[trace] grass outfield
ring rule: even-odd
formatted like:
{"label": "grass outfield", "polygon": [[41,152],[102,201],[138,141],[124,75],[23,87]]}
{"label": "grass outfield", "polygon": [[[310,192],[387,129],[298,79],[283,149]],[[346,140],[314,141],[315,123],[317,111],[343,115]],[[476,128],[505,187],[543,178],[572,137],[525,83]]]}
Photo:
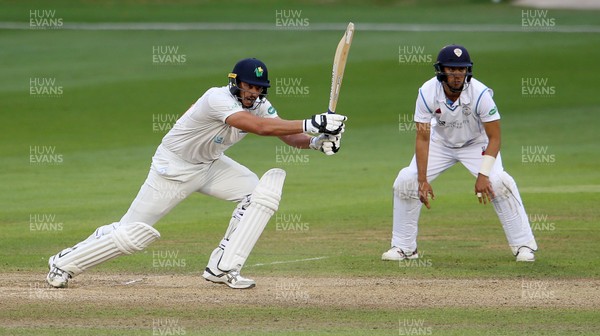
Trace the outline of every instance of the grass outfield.
{"label": "grass outfield", "polygon": [[[271,167],[282,167],[288,173],[279,213],[272,219],[248,261],[244,273],[260,282],[260,278],[330,277],[422,280],[455,279],[521,280],[542,284],[553,281],[594,281],[600,277],[598,211],[600,196],[598,140],[593,114],[598,108],[597,80],[593,74],[600,55],[600,33],[563,33],[541,28],[513,32],[365,31],[360,26],[370,22],[430,24],[453,23],[455,18],[470,18],[472,23],[521,28],[522,9],[486,1],[461,1],[453,8],[438,0],[419,5],[380,2],[375,6],[330,4],[274,2],[252,6],[243,3],[199,5],[187,0],[171,6],[165,3],[134,7],[137,3],[93,5],[89,2],[72,3],[0,2],[0,22],[28,22],[30,9],[56,9],[56,16],[69,22],[249,22],[274,25],[278,9],[292,11],[312,24],[354,21],[357,27],[337,111],[350,117],[340,152],[332,158],[313,151],[295,152],[276,139],[250,135],[226,153],[260,175]],[[201,30],[185,31],[96,31],[57,29],[0,30],[0,96],[2,173],[0,177],[0,264],[4,273],[46,276],[47,256],[86,237],[98,226],[120,219],[135,196],[148,171],[151,156],[172,120],[185,111],[207,88],[225,84],[227,73],[239,58],[255,55],[268,65],[272,84],[269,98],[284,119],[302,119],[326,109],[333,51],[343,32],[285,28],[260,31]],[[441,45],[459,42],[467,47],[475,63],[475,76],[493,89],[502,118],[504,167],[517,181],[540,247],[535,264],[515,264],[492,206],[479,206],[472,193],[474,180],[462,166],[454,167],[432,183],[436,196],[432,209],[421,213],[419,244],[424,264],[381,263],[379,255],[389,247],[391,228],[391,186],[399,170],[410,162],[415,144],[410,121],[418,87],[434,74],[431,65]],[[108,306],[86,302],[83,309],[64,308],[73,324],[44,329],[33,321],[40,317],[61,318],[48,302],[30,299],[0,307],[0,334],[89,335],[121,334],[149,335],[152,318],[180,317],[187,335],[217,332],[240,334],[290,334],[396,335],[402,322],[424,319],[435,334],[595,334],[599,328],[598,302],[569,306],[538,300],[539,307],[476,307],[423,305],[406,312],[401,301],[395,307],[323,306],[310,299],[299,305],[277,302],[271,305],[237,304],[171,307],[135,304]],[[142,253],[108,262],[90,271],[91,276],[129,274],[133,276],[200,275],[214,246],[221,240],[234,204],[193,194],[156,225],[163,237]],[[573,26],[600,27],[599,11],[548,10],[546,19],[554,19],[557,29]],[[156,47],[177,47],[178,63],[153,63]],[[70,299],[68,290],[49,293],[49,300]],[[293,83],[295,94],[288,94],[277,86]],[[410,51],[420,57],[418,61],[401,61]],[[10,290],[0,288],[0,301],[11,298]],[[202,300],[203,289],[189,289]],[[432,19],[431,8],[445,14]]]}

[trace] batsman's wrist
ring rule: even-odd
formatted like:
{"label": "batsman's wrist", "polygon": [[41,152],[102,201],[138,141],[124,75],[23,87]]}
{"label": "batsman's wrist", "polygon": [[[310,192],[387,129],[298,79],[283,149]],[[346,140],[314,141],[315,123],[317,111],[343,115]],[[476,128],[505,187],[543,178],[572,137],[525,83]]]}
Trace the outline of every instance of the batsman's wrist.
{"label": "batsman's wrist", "polygon": [[312,119],[306,119],[304,120],[303,121],[303,132],[306,133],[318,133],[318,129],[313,126],[312,123]]}
{"label": "batsman's wrist", "polygon": [[317,137],[311,137],[309,144],[309,148],[316,150],[320,150],[319,149],[316,143],[317,141]]}
{"label": "batsman's wrist", "polygon": [[490,155],[484,155],[479,173],[485,176],[489,177],[495,163],[496,158]]}

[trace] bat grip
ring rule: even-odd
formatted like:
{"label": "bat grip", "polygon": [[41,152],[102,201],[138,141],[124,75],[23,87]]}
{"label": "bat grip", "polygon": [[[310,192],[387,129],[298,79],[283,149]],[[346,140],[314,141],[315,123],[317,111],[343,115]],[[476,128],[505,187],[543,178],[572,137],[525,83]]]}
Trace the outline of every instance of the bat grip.
{"label": "bat grip", "polygon": [[334,114],[336,113],[328,109],[327,113],[330,114]]}

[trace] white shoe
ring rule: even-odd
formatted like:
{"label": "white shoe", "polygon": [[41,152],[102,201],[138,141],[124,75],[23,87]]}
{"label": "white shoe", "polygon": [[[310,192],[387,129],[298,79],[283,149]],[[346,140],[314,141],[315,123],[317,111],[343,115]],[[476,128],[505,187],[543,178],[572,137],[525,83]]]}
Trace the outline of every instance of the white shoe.
{"label": "white shoe", "polygon": [[55,267],[54,262],[56,255],[50,257],[48,262],[49,268],[49,272],[46,279],[49,285],[55,288],[66,288],[68,285],[68,281],[73,277],[67,272]]}
{"label": "white shoe", "polygon": [[518,249],[516,256],[516,261],[532,262],[535,261],[534,251],[530,248],[526,246],[523,246]]}
{"label": "white shoe", "polygon": [[239,272],[234,270],[227,272],[222,272],[217,275],[212,270],[207,267],[203,273],[203,277],[208,281],[225,284],[230,287],[236,289],[246,289],[255,287],[256,284],[254,280],[242,277]]}
{"label": "white shoe", "polygon": [[408,259],[418,259],[418,252],[416,248],[413,252],[408,253],[404,251],[397,247],[393,247],[386,252],[382,254],[382,260],[394,261],[398,261]]}

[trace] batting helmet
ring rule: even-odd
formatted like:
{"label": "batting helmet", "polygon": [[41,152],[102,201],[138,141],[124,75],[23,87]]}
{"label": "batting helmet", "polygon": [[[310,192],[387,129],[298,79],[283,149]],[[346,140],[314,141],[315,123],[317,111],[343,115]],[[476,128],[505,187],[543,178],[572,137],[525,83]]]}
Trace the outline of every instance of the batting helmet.
{"label": "batting helmet", "polygon": [[267,95],[267,90],[270,86],[270,83],[268,79],[268,71],[266,65],[261,61],[255,58],[246,58],[237,62],[232,71],[228,76],[229,80],[229,89],[234,96],[238,96],[240,82],[245,82],[249,84],[259,86],[263,88],[263,90],[260,96],[263,98]]}
{"label": "batting helmet", "polygon": [[434,66],[437,79],[441,82],[446,82],[447,77],[443,70],[444,67],[467,67],[466,82],[469,83],[472,77],[472,71],[473,63],[466,48],[460,45],[449,45],[442,48],[438,55],[437,60]]}

